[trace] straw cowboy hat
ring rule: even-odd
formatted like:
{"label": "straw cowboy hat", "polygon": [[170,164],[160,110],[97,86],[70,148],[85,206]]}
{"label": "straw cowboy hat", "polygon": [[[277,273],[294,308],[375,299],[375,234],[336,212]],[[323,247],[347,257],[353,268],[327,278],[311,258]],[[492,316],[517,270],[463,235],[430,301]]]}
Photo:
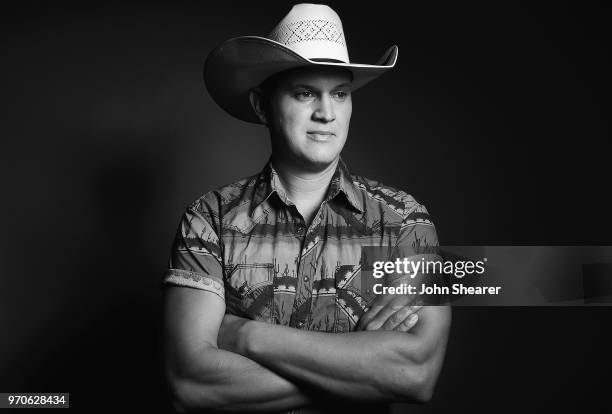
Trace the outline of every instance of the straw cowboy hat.
{"label": "straw cowboy hat", "polygon": [[376,65],[350,63],[346,42],[341,21],[336,12],[326,5],[310,4],[296,4],[290,11],[277,25],[267,37],[251,36],[236,37],[226,41],[217,47],[208,55],[204,67],[204,80],[209,93],[219,106],[233,116],[248,122],[261,123],[251,107],[249,96],[250,91],[271,76],[285,70],[307,66],[330,66],[346,68],[353,73],[352,90],[357,89],[394,67],[397,59],[398,49],[395,45],[389,48]]}

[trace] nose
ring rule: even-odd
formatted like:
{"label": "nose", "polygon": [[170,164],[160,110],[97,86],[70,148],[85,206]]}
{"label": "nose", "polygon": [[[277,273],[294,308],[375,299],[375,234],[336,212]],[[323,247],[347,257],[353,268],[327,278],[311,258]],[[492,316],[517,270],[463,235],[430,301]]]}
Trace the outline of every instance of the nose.
{"label": "nose", "polygon": [[331,98],[328,94],[324,94],[317,102],[319,102],[313,114],[313,120],[321,122],[331,122],[335,120],[335,116],[334,112],[333,103]]}

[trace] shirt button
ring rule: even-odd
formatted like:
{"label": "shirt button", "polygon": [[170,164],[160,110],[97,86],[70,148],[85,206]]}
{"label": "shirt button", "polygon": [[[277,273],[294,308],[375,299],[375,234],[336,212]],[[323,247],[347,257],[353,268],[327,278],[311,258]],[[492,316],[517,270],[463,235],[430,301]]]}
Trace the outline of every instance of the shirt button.
{"label": "shirt button", "polygon": [[305,282],[308,282],[309,280],[310,279],[306,276],[304,276],[303,279]]}
{"label": "shirt button", "polygon": [[301,321],[297,324],[297,328],[300,329],[304,326],[304,322],[302,321]]}
{"label": "shirt button", "polygon": [[296,233],[301,235],[304,231],[304,226],[301,224],[297,224],[295,227],[295,229]]}

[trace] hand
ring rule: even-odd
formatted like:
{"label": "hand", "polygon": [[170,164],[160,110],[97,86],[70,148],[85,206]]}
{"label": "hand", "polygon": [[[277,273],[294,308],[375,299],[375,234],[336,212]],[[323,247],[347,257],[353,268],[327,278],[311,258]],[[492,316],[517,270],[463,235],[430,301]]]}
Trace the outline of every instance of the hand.
{"label": "hand", "polygon": [[249,319],[244,318],[229,314],[225,314],[221,325],[219,329],[218,337],[217,341],[219,349],[221,349],[235,353],[242,354],[243,352],[246,339],[244,334],[245,326],[249,321]]}
{"label": "hand", "polygon": [[359,330],[379,330],[407,332],[415,326],[418,321],[418,316],[417,312],[422,308],[422,305],[416,303],[416,297],[404,295],[399,296],[389,295],[384,295],[376,298],[368,310],[360,319],[357,328]]}

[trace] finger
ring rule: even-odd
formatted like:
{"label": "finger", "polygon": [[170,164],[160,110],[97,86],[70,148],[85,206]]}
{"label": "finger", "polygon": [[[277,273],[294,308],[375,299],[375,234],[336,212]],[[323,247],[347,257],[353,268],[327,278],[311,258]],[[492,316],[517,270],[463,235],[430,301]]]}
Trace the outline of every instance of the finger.
{"label": "finger", "polygon": [[[405,307],[391,304],[388,304],[376,314],[374,318],[367,323],[366,330],[377,330],[381,328],[386,321],[390,318],[397,312],[403,309]],[[400,320],[398,323],[402,321]]]}
{"label": "finger", "polygon": [[380,295],[375,298],[367,308],[365,314],[361,316],[359,324],[364,328],[381,310],[395,299],[392,295]]}
{"label": "finger", "polygon": [[393,314],[403,307],[415,303],[416,298],[405,295],[399,296],[384,295],[379,297],[373,302],[371,307],[363,314],[358,322],[357,330],[374,330],[379,329],[384,322]]}
{"label": "finger", "polygon": [[411,329],[417,324],[418,320],[418,314],[414,313],[413,313],[401,323],[394,328],[395,331],[403,332],[407,332]]}
{"label": "finger", "polygon": [[386,320],[381,327],[381,329],[386,330],[394,330],[397,326],[401,324],[412,314],[417,312],[423,307],[420,305],[412,305],[410,306],[404,306]]}
{"label": "finger", "polygon": [[367,330],[375,330],[380,329],[383,324],[395,313],[401,309],[410,305],[414,304],[415,297],[411,297],[406,295],[402,295],[387,300],[383,308],[379,310],[371,320],[367,321]]}
{"label": "finger", "polygon": [[384,306],[382,305],[373,305],[372,307],[368,308],[366,312],[362,315],[358,322],[358,328],[361,330],[365,330],[365,328],[376,316]]}
{"label": "finger", "polygon": [[380,329],[385,330],[392,330],[401,323],[413,313],[410,306],[404,306],[398,310],[393,314],[386,319],[381,326]]}
{"label": "finger", "polygon": [[419,311],[423,306],[422,304],[414,304],[416,305],[411,305],[410,307],[412,311],[413,312],[415,313]]}

